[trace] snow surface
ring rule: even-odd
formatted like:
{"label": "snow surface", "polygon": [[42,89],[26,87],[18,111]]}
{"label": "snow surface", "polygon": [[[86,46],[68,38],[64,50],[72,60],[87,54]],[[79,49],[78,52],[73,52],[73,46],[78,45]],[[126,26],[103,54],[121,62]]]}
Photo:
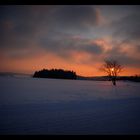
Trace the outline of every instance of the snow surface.
{"label": "snow surface", "polygon": [[140,84],[131,82],[118,82],[116,87],[112,86],[112,82],[101,81],[73,80],[47,79],[43,79],[27,77],[0,77],[0,134],[83,134],[140,134]]}

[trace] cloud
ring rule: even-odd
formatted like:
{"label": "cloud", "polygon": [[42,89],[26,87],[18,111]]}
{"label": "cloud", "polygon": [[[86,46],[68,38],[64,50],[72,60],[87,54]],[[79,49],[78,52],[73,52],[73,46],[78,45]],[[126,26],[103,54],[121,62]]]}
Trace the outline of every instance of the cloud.
{"label": "cloud", "polygon": [[65,28],[76,29],[76,30],[80,28],[81,29],[85,29],[86,27],[86,29],[92,26],[97,25],[99,24],[101,17],[100,11],[95,8],[96,7],[91,6],[87,5],[89,6],[78,5],[74,5],[70,6],[68,5],[66,6],[61,6],[57,7],[51,16],[52,22],[57,26],[58,24],[58,27],[63,28],[61,27]]}
{"label": "cloud", "polygon": [[13,5],[9,6],[0,6],[0,13],[1,11],[0,18],[0,41],[1,43],[0,48],[11,47],[15,48],[27,46],[28,42],[32,41],[36,42],[36,40],[44,36],[50,36],[52,32],[53,28],[51,25],[49,17],[50,17],[50,12],[56,7],[50,6],[24,6],[26,5],[18,6],[20,5],[16,6]]}
{"label": "cloud", "polygon": [[134,10],[130,9],[135,7],[128,7],[128,9],[132,10],[131,12],[129,11],[127,15],[121,17],[120,19],[116,20],[109,24],[108,28],[111,30],[112,30],[112,40],[111,42],[112,46],[110,50],[106,53],[106,57],[113,58],[117,60],[125,66],[134,67],[140,68],[139,62],[140,60],[140,56],[139,52],[140,48],[140,39],[139,41],[140,35],[140,7],[138,6],[136,6]]}
{"label": "cloud", "polygon": [[138,13],[131,15],[128,16],[123,18],[119,21],[114,24],[114,25],[116,28],[116,33],[115,31],[114,36],[121,37],[119,38],[124,38],[128,40],[139,40],[140,36],[140,27],[139,29],[140,25],[140,11],[139,9],[139,13]]}
{"label": "cloud", "polygon": [[62,38],[53,39],[51,38],[40,40],[40,46],[41,46],[48,51],[52,52],[50,53],[55,53],[57,55],[61,57],[72,57],[70,56],[72,52],[80,52],[78,53],[84,52],[88,53],[92,55],[100,55],[104,50],[103,46],[94,40],[91,41],[91,39],[81,38],[76,38],[73,36],[67,35],[69,36],[66,36]]}
{"label": "cloud", "polygon": [[72,31],[70,30],[77,31],[75,30],[84,31],[94,26],[98,25],[101,19],[101,15],[100,10],[92,6],[83,6],[79,5],[67,6],[69,5],[63,6],[26,6],[22,5],[24,6],[1,6],[0,9],[1,14],[0,15],[0,40],[1,44],[0,47],[19,47],[26,46],[27,42],[29,42],[29,40],[33,40],[36,42],[39,38],[43,38],[45,36],[49,37],[53,37],[57,31],[59,32]]}
{"label": "cloud", "polygon": [[117,41],[121,44],[130,43],[135,45],[132,46],[134,46],[138,43],[139,45],[140,41],[139,42],[140,34],[140,27],[139,29],[140,25],[140,6],[136,5],[138,6],[135,6],[127,7],[127,10],[129,14],[126,15],[121,17],[121,18],[112,22],[109,26],[109,27],[112,31],[113,32],[112,35],[113,39]]}
{"label": "cloud", "polygon": [[[137,7],[135,10],[130,8],[131,12],[126,13],[129,8],[125,10],[125,16],[118,16],[115,22],[114,19],[112,23],[99,26],[103,24],[103,19],[101,7],[97,9],[97,6],[84,5],[49,5],[41,6],[0,6],[0,51],[3,57],[13,60],[17,59],[21,60],[25,58],[34,58],[50,54],[54,55],[61,60],[72,63],[79,64],[90,65],[94,64],[98,62],[102,62],[106,57],[116,59],[121,62],[125,65],[136,67],[140,67],[139,64],[140,59],[139,55],[140,47],[140,40],[139,42],[140,34],[140,9]],[[114,12],[117,17],[117,7]],[[111,38],[108,42],[106,39],[108,36]],[[106,17],[113,17],[113,12],[112,15]],[[111,11],[111,9],[108,13],[108,16]],[[121,8],[123,12],[124,8]],[[110,18],[109,21],[112,21]]]}
{"label": "cloud", "polygon": [[140,62],[139,52],[137,52],[137,48],[134,46],[132,45],[134,44],[129,44],[128,46],[127,42],[124,46],[124,43],[122,47],[121,45],[119,46],[118,46],[114,44],[114,46],[112,46],[112,48],[106,52],[105,57],[105,58],[110,59],[116,60],[120,62],[124,67],[126,66],[138,68],[138,67],[140,68],[139,60]]}

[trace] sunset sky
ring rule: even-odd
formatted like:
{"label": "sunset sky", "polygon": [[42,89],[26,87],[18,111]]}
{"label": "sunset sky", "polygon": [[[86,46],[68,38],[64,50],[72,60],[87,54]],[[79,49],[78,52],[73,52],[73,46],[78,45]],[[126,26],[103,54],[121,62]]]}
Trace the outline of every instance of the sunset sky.
{"label": "sunset sky", "polygon": [[101,71],[99,69],[105,59],[114,59],[124,66],[123,72],[120,75],[131,75],[140,74],[140,6],[132,5],[109,5],[71,5],[46,5],[42,6],[24,5],[21,6],[17,5],[13,5],[9,6],[0,6],[0,72],[10,72],[27,73],[32,74],[34,71],[42,69],[60,68],[75,71],[78,75],[87,76],[100,76],[105,74]]}

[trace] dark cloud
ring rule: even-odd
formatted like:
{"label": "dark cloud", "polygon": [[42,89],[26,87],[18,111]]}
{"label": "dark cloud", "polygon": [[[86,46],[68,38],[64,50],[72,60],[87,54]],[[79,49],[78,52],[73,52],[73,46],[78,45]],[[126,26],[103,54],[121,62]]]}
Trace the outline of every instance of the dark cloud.
{"label": "dark cloud", "polygon": [[90,39],[80,38],[76,39],[78,38],[73,38],[73,36],[69,36],[69,35],[67,36],[62,38],[53,39],[48,38],[41,40],[40,41],[41,46],[46,49],[46,50],[56,54],[59,56],[63,57],[64,55],[64,58],[67,54],[67,57],[72,57],[70,56],[71,52],[86,52],[92,55],[97,55],[101,54],[104,50],[103,46],[102,46],[97,43],[93,41],[92,40],[92,43]]}
{"label": "dark cloud", "polygon": [[97,55],[102,53],[103,51],[103,50],[102,46],[99,45],[95,43],[93,44],[88,44],[84,46],[82,46],[84,47],[80,49],[82,49],[86,52],[90,53],[91,54],[97,54]]}
{"label": "dark cloud", "polygon": [[[132,56],[134,55],[128,55],[127,52],[122,51],[122,50],[121,46],[114,46],[112,49],[106,52],[106,57],[107,55],[106,59],[111,59],[116,60],[120,63],[125,67],[126,66],[133,67],[137,67],[135,68],[140,67],[140,62],[139,64],[140,60],[140,56],[139,58],[137,57]],[[133,50],[129,50],[130,52]]]}
{"label": "dark cloud", "polygon": [[0,47],[18,47],[26,45],[29,40],[33,40],[35,41],[46,36],[51,37],[55,36],[55,34],[54,34],[57,30],[60,32],[65,32],[65,30],[81,30],[88,29],[89,26],[92,26],[98,24],[100,15],[98,10],[97,10],[92,6],[61,6],[17,6],[19,5],[15,6],[10,5],[12,6],[0,6],[0,40],[1,44]]}
{"label": "dark cloud", "polygon": [[122,65],[125,69],[126,65],[128,67],[135,68],[133,67],[138,68],[140,68],[140,62],[139,64],[140,60],[140,59],[128,56],[122,53],[120,54],[112,56],[114,55],[111,55],[107,58],[110,59],[117,60],[121,65],[122,63]]}
{"label": "dark cloud", "polygon": [[[109,26],[111,27],[109,27],[113,32],[112,37],[113,35],[113,40],[114,40],[118,41],[120,45],[128,43],[129,44],[131,43],[134,47],[137,43],[137,46],[140,42],[139,40],[140,36],[140,27],[139,29],[140,25],[140,6],[136,5],[137,6],[127,6],[127,8],[126,8],[129,14],[126,15],[121,17],[119,20],[117,20],[113,21]],[[124,8],[125,10],[125,7]]]}
{"label": "dark cloud", "polygon": [[114,24],[116,31],[114,34],[114,36],[116,36],[124,39],[133,40],[139,40],[140,36],[140,27],[139,29],[140,25],[140,11],[139,9],[139,13],[131,15],[128,16],[123,18],[119,21]]}
{"label": "dark cloud", "polygon": [[0,18],[0,43],[1,43],[0,47],[4,48],[7,47],[24,47],[24,44],[28,44],[29,40],[33,40],[35,34],[38,30],[37,31],[38,27],[36,24],[36,21],[34,17],[32,15],[28,7],[24,6],[3,6],[5,7],[0,7],[1,11],[3,14]]}
{"label": "dark cloud", "polygon": [[70,6],[66,5],[68,6],[61,6],[56,8],[56,9],[51,16],[52,21],[54,22],[52,23],[61,28],[63,27],[64,29],[64,27],[70,29],[83,29],[84,31],[85,27],[87,29],[92,26],[97,25],[98,25],[100,19],[100,15],[101,16],[99,12],[95,7],[91,6],[74,5]]}
{"label": "dark cloud", "polygon": [[26,5],[21,6],[17,5],[17,6],[12,5],[10,6],[0,6],[0,13],[1,11],[0,18],[0,41],[1,43],[0,47],[24,47],[23,43],[24,45],[28,44],[28,42],[32,41],[36,42],[37,39],[47,35],[50,36],[53,29],[50,25],[51,25],[49,17],[52,10],[56,8],[52,6],[24,6]]}

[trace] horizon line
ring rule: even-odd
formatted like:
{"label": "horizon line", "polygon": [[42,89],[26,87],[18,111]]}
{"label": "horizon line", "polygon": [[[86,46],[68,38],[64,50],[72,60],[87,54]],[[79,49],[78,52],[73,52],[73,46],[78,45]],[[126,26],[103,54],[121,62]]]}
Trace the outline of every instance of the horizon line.
{"label": "horizon line", "polygon": [[[9,74],[25,75],[33,75],[35,73],[28,73],[24,72],[26,73],[22,72],[17,72],[7,71],[3,72],[5,71],[0,71],[0,74],[4,73],[3,74],[5,73],[6,74],[10,73]],[[78,76],[87,78],[94,77],[104,77],[108,75],[95,75],[87,76],[76,74]],[[132,75],[117,75],[120,77],[127,76],[131,77],[129,76],[140,76],[140,74],[136,74]]]}

